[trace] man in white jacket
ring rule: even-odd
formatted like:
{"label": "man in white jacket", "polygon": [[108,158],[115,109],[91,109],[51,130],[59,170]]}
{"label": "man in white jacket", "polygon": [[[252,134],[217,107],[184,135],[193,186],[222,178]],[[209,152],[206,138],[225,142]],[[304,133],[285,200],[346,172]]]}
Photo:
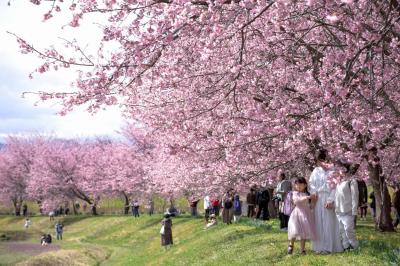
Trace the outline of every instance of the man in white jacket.
{"label": "man in white jacket", "polygon": [[205,222],[207,225],[209,218],[212,206],[211,203],[210,198],[208,195],[206,197],[205,195],[204,202],[205,220]]}
{"label": "man in white jacket", "polygon": [[344,250],[354,249],[358,248],[359,244],[356,238],[354,221],[354,217],[357,215],[359,194],[357,181],[353,176],[357,170],[358,166],[346,166],[345,174],[343,173],[344,180],[338,184],[336,188],[335,199],[335,210],[339,223],[340,233],[343,246]]}

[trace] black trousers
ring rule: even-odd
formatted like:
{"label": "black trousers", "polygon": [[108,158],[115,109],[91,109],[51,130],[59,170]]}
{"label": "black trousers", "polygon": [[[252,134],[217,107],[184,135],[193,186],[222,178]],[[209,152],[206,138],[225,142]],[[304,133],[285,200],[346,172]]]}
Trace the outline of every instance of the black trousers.
{"label": "black trousers", "polygon": [[279,212],[280,228],[280,229],[287,228],[288,228],[288,223],[290,216],[283,214],[285,213]]}
{"label": "black trousers", "polygon": [[255,215],[255,206],[253,205],[248,205],[247,217],[251,218],[252,217]]}
{"label": "black trousers", "polygon": [[268,201],[267,203],[260,205],[258,205],[257,213],[256,218],[259,219],[261,215],[262,212],[263,215],[262,220],[269,220]]}
{"label": "black trousers", "polygon": [[214,206],[212,212],[213,210],[213,213],[217,216],[219,216],[220,211],[220,207],[218,206]]}

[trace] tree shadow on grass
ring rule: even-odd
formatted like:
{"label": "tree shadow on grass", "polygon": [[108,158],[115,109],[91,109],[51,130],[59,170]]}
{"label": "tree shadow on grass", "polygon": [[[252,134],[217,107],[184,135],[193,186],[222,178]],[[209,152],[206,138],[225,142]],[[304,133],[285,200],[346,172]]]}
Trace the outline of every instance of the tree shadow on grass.
{"label": "tree shadow on grass", "polygon": [[155,226],[159,224],[161,227],[161,220],[163,219],[154,219],[147,221],[137,229],[140,230],[147,229],[147,228]]}
{"label": "tree shadow on grass", "polygon": [[60,221],[62,222],[64,226],[68,226],[82,221],[90,218],[94,216],[57,216],[54,221],[50,221],[53,223],[57,223],[55,222]]}
{"label": "tree shadow on grass", "polygon": [[[257,235],[262,236],[265,234],[264,230],[261,230],[257,228],[253,228],[253,229],[243,231],[235,230],[225,235],[219,236],[219,238],[217,242],[214,242],[218,245],[219,244],[228,243],[226,242],[238,241],[244,238],[251,237]],[[262,240],[265,241],[266,241],[266,239]],[[283,241],[281,242],[285,242],[287,241]],[[218,227],[214,228],[217,229],[217,228]]]}
{"label": "tree shadow on grass", "polygon": [[382,261],[386,261],[390,264],[395,265],[400,265],[400,248],[399,246],[395,246],[388,243],[383,242],[383,240],[364,240],[360,241],[360,249],[355,251],[353,255],[362,256],[366,253],[372,257],[378,258]]}
{"label": "tree shadow on grass", "polygon": [[24,241],[29,239],[33,235],[32,232],[28,232],[13,230],[1,230],[0,233],[0,240],[1,242],[12,241]]}

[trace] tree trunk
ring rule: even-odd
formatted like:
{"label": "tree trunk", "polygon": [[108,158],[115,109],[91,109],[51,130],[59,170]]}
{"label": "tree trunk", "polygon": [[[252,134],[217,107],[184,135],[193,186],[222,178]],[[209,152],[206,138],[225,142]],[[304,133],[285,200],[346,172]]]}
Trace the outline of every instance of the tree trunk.
{"label": "tree trunk", "polygon": [[375,164],[369,163],[368,165],[369,177],[371,181],[372,187],[373,185],[374,194],[376,202],[376,219],[375,217],[376,228],[382,231],[395,231],[392,223],[391,212],[391,204],[389,192],[385,181],[385,177],[381,174],[381,170],[380,172],[381,167],[379,163]]}
{"label": "tree trunk", "polygon": [[73,211],[74,215],[78,215],[79,214],[77,209],[76,206],[75,201],[72,201]]}
{"label": "tree trunk", "polygon": [[14,208],[16,217],[17,216],[21,216],[21,209],[22,203],[22,199],[18,198],[14,199],[12,201]]}
{"label": "tree trunk", "polygon": [[17,201],[18,200],[14,199],[12,201],[14,208],[14,213],[16,216],[20,216],[20,210],[18,210],[18,206]]}
{"label": "tree trunk", "polygon": [[129,213],[129,199],[125,192],[123,191],[122,193],[124,197],[125,201],[124,212],[125,215],[128,215]]}

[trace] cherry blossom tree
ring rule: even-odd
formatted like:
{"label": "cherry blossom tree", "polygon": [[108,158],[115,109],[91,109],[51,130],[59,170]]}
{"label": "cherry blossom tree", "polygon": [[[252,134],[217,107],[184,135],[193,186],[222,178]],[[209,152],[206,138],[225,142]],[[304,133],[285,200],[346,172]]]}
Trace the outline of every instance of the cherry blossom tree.
{"label": "cherry blossom tree", "polygon": [[129,210],[129,197],[135,193],[146,193],[149,184],[146,179],[146,174],[143,165],[146,161],[142,152],[139,152],[137,146],[122,142],[107,140],[98,140],[94,142],[89,142],[85,144],[85,154],[83,160],[84,162],[81,167],[81,176],[85,176],[84,180],[85,184],[81,184],[89,191],[96,192],[98,194],[109,196],[122,195],[125,202],[124,210],[126,215]]}
{"label": "cherry blossom tree", "polygon": [[4,202],[12,202],[15,210],[15,214],[19,217],[23,202],[29,198],[27,191],[27,187],[32,164],[34,157],[34,143],[31,142],[29,138],[25,138],[7,137],[5,146],[0,151],[0,200]]}
{"label": "cherry blossom tree", "polygon": [[[399,1],[363,0],[311,0],[303,1],[289,0],[261,1],[251,0],[235,1],[159,0],[49,1],[31,0],[35,4],[49,4],[49,10],[43,17],[49,24],[58,11],[69,9],[72,15],[70,26],[78,28],[89,15],[107,17],[108,23],[103,26],[103,40],[96,54],[87,54],[75,41],[67,41],[66,46],[76,52],[74,56],[69,56],[65,48],[59,49],[53,47],[42,51],[16,35],[22,52],[39,55],[43,62],[35,71],[41,73],[55,69],[75,67],[80,71],[72,90],[61,93],[39,93],[42,100],[61,99],[67,112],[77,105],[88,104],[91,112],[108,105],[121,104],[129,117],[145,126],[165,149],[170,149],[177,159],[171,169],[186,169],[171,175],[172,187],[187,169],[192,183],[201,184],[207,174],[219,184],[235,184],[264,181],[273,176],[278,169],[299,169],[305,175],[313,153],[319,147],[327,148],[336,160],[364,164],[377,198],[379,228],[392,231],[388,201],[387,180],[398,183],[400,95],[396,85],[399,81],[400,43],[400,5]],[[182,161],[187,154],[191,154],[190,161]]]}
{"label": "cherry blossom tree", "polygon": [[81,175],[80,168],[83,161],[83,148],[77,141],[71,140],[64,140],[48,138],[44,141],[35,145],[36,149],[35,156],[31,169],[28,187],[28,192],[32,197],[49,201],[60,199],[72,200],[77,198],[86,202],[92,205],[94,198],[94,192],[88,188],[86,181],[85,176]]}

